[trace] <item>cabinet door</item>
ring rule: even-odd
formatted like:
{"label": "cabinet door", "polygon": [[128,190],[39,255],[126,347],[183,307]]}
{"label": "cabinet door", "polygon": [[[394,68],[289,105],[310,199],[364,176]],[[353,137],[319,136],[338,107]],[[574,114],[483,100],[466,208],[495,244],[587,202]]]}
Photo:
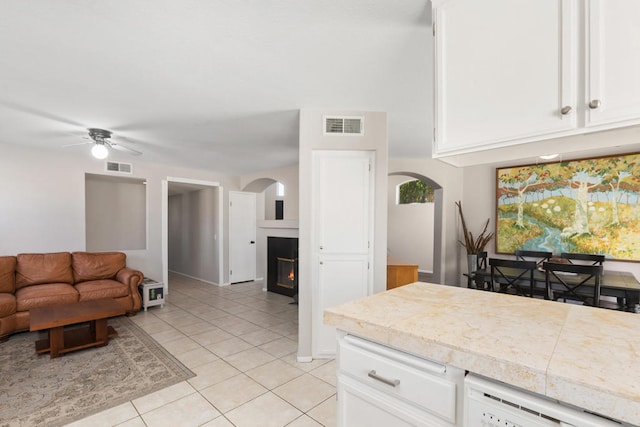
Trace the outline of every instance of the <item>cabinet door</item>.
{"label": "cabinet door", "polygon": [[313,333],[313,357],[334,357],[336,353],[336,328],[323,324],[323,313],[326,308],[335,306],[367,296],[369,283],[368,256],[355,254],[351,255],[338,254],[330,255],[319,255],[318,266],[318,281],[317,296],[313,304],[317,308]]}
{"label": "cabinet door", "polygon": [[313,153],[312,162],[312,212],[312,236],[313,256],[312,265],[313,287],[312,291],[313,357],[331,357],[335,355],[337,345],[335,328],[323,324],[324,309],[371,294],[372,278],[372,270],[368,268],[372,260],[372,252],[374,183],[372,169],[374,154],[369,151],[328,151],[320,150]]}
{"label": "cabinet door", "polygon": [[589,0],[587,4],[587,55],[588,59],[587,80],[588,85],[585,103],[587,107],[587,126],[592,126],[629,121],[640,122],[640,0]]}
{"label": "cabinet door", "polygon": [[[435,52],[436,75],[435,80],[436,97],[434,155],[449,155],[508,145],[575,128],[577,124],[575,109],[576,86],[574,77],[577,59],[575,53],[575,9],[573,0],[484,0],[434,0]],[[563,107],[571,107],[567,114],[562,114]]]}

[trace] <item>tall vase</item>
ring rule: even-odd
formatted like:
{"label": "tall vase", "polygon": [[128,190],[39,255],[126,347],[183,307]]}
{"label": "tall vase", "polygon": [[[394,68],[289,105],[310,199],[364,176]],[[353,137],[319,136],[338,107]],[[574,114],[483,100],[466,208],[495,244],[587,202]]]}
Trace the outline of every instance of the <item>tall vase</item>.
{"label": "tall vase", "polygon": [[477,254],[469,254],[467,255],[468,269],[468,273],[470,274],[474,273],[477,269]]}

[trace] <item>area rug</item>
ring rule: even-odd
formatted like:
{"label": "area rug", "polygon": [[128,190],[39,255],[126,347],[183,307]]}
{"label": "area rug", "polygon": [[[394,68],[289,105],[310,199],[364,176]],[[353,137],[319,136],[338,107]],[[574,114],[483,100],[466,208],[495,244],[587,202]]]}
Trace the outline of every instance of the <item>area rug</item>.
{"label": "area rug", "polygon": [[110,319],[109,324],[117,330],[118,336],[110,340],[108,346],[71,352],[52,360],[48,354],[35,355],[35,341],[45,336],[42,332],[27,332],[14,335],[6,342],[0,344],[0,427],[25,426],[60,426],[137,398],[193,377],[193,373],[172,356],[145,332],[126,317]]}

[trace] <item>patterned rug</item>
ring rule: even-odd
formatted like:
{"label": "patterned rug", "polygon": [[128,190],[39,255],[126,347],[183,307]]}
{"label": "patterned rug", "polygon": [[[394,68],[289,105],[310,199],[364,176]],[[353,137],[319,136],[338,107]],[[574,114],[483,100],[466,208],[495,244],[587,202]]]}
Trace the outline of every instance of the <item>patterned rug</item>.
{"label": "patterned rug", "polygon": [[0,426],[60,426],[145,395],[193,377],[195,375],[172,356],[147,334],[125,316],[108,320],[109,324],[115,328],[119,335],[111,339],[108,346],[72,352],[51,360],[48,354],[35,355],[35,341],[47,335],[40,332],[25,332],[14,335],[6,342],[0,344]]}

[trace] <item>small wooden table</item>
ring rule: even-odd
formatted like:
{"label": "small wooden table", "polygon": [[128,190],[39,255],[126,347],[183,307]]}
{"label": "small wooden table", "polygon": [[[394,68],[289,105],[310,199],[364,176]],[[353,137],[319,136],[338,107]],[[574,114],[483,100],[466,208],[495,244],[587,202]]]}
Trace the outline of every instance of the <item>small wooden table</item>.
{"label": "small wooden table", "polygon": [[387,290],[391,289],[418,281],[418,265],[409,263],[393,257],[389,256],[387,258]]}
{"label": "small wooden table", "polygon": [[[125,314],[126,310],[112,298],[95,300],[86,301],[54,306],[33,308],[29,311],[30,323],[30,331],[48,330],[48,337],[38,341],[35,344],[37,354],[49,352],[51,360],[71,351],[92,347],[107,346],[110,338],[118,335],[113,327],[107,325],[108,318]],[[78,324],[88,322],[88,326],[81,326],[64,330],[65,326]]]}

